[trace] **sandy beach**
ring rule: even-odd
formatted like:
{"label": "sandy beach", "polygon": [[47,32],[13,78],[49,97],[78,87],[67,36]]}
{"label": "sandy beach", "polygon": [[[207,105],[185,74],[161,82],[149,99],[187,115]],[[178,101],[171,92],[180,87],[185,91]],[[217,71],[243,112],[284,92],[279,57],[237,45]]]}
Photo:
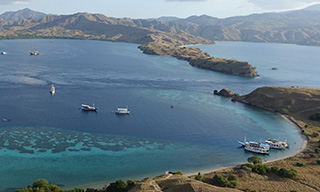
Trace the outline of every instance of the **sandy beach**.
{"label": "sandy beach", "polygon": [[[303,140],[303,142],[301,146],[298,150],[293,153],[286,155],[285,156],[270,160],[264,160],[263,164],[267,164],[273,162],[281,160],[284,160],[291,157],[295,156],[303,151],[307,148],[308,142],[306,135],[300,134]],[[225,169],[235,168],[241,165],[242,164],[247,163],[249,162],[242,162],[235,166],[231,166],[221,167],[213,169],[200,170],[197,172],[192,172],[184,173],[185,176],[189,176],[188,177],[197,175],[200,171],[201,174],[206,174],[218,171]],[[301,133],[301,128],[294,122],[284,115],[282,115],[280,116],[284,119],[289,123]]]}
{"label": "sandy beach", "polygon": [[[300,148],[296,151],[292,153],[279,158],[274,159],[270,160],[264,160],[263,164],[267,164],[273,162],[281,160],[284,160],[291,157],[295,156],[305,150],[308,144],[308,141],[306,136],[302,134],[300,134],[303,140],[303,142]],[[222,167],[211,169],[200,170],[196,172],[189,172],[182,174],[185,176],[189,177],[197,175],[200,171],[201,174],[207,174],[222,170],[226,169],[230,169],[238,167],[242,164],[246,163],[248,162],[241,162],[236,165]],[[287,117],[283,115],[280,116],[283,118],[295,128],[296,128],[300,133],[301,129],[296,123],[292,121]],[[103,183],[105,184],[101,184],[91,185],[90,188],[101,189],[107,186],[110,183]],[[144,178],[134,178],[138,180]]]}

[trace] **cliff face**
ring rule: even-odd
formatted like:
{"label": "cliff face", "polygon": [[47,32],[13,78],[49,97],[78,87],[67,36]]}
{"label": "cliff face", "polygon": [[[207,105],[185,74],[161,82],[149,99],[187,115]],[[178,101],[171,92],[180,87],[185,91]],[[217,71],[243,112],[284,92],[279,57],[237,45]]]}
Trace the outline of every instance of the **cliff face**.
{"label": "cliff face", "polygon": [[318,112],[320,112],[320,89],[306,88],[300,88],[278,87],[261,87],[246,95],[235,97],[234,96],[233,100],[245,103],[250,105],[255,106],[275,112],[279,111],[280,112],[285,110],[289,115],[294,117],[300,120],[311,123],[316,125],[320,125],[320,122],[312,121],[309,120],[309,116]]}

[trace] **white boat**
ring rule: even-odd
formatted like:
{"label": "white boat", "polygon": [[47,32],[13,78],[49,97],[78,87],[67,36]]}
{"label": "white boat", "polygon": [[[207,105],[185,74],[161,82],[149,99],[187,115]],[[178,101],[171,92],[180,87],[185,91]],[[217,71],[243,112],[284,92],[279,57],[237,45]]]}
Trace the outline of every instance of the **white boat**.
{"label": "white boat", "polygon": [[269,139],[265,141],[265,145],[266,144],[270,145],[270,148],[273,149],[284,149],[289,147],[289,143],[288,145],[286,139],[285,141],[281,141],[276,139],[270,139],[269,137]]}
{"label": "white boat", "polygon": [[245,137],[243,142],[239,141],[237,142],[243,146],[246,151],[249,151],[254,153],[265,154],[269,154],[270,146],[270,145],[259,142],[251,141],[246,141],[246,137]]}
{"label": "white boat", "polygon": [[129,112],[128,107],[127,105],[126,108],[120,108],[118,107],[115,112],[117,114],[130,114],[130,110]]}
{"label": "white boat", "polygon": [[40,54],[40,52],[38,51],[30,51],[29,54],[31,55],[35,55],[35,56]]}
{"label": "white boat", "polygon": [[93,106],[88,105],[84,104],[82,104],[81,107],[82,110],[85,111],[96,111],[97,109],[94,105],[93,103]]}
{"label": "white boat", "polygon": [[1,52],[2,55],[7,55],[7,52]]}
{"label": "white boat", "polygon": [[53,84],[52,85],[50,91],[50,92],[53,96],[55,93],[55,88]]}

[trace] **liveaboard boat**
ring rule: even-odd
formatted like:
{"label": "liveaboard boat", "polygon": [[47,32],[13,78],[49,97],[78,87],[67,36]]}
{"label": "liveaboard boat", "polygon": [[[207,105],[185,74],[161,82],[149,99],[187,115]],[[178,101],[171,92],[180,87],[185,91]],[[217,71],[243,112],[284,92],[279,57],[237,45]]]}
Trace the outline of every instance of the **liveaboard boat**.
{"label": "liveaboard boat", "polygon": [[127,105],[126,108],[119,108],[118,106],[115,112],[117,114],[130,114],[130,110],[129,112],[128,107]]}
{"label": "liveaboard boat", "polygon": [[55,88],[53,84],[52,85],[50,91],[50,92],[53,96],[55,93]]}
{"label": "liveaboard boat", "polygon": [[251,152],[261,154],[269,154],[270,146],[270,145],[264,143],[252,141],[246,141],[246,136],[243,142],[239,141],[237,142],[243,146],[245,150]]}
{"label": "liveaboard boat", "polygon": [[271,145],[270,146],[270,148],[273,149],[284,149],[289,147],[289,143],[288,145],[286,138],[285,141],[281,141],[276,139],[272,139],[268,138],[268,140],[265,140],[265,144]]}
{"label": "liveaboard boat", "polygon": [[96,111],[97,109],[93,103],[93,106],[88,105],[84,104],[82,104],[81,107],[82,111]]}

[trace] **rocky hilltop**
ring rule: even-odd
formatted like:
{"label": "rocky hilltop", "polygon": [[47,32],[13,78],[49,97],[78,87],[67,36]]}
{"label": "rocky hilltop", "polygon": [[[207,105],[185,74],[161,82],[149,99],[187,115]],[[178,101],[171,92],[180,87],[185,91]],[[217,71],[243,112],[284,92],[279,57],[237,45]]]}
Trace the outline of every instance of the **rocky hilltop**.
{"label": "rocky hilltop", "polygon": [[319,27],[320,23],[320,4],[303,9],[284,12],[277,12],[257,14],[253,14],[246,16],[238,16],[221,19],[206,15],[196,16],[191,16],[185,19],[177,18],[171,18],[167,19],[159,18],[158,21],[165,21],[169,23],[170,27],[169,29],[176,31],[184,31],[193,35],[216,41],[239,41],[262,42],[290,43],[308,45],[320,45]]}
{"label": "rocky hilltop", "polygon": [[[205,44],[214,43],[213,41],[192,35],[182,30],[174,29],[177,24],[170,24],[163,22],[152,20],[153,21],[125,18],[120,19],[116,18],[107,17],[101,14],[78,13],[71,15],[46,15],[39,18],[40,12],[32,13],[29,8],[15,13],[11,12],[0,15],[0,19],[4,19],[0,23],[0,39],[7,38],[64,38],[87,39],[103,40],[143,44],[139,47],[145,54],[152,54],[156,55],[169,56],[188,61],[192,66],[235,75],[250,77],[255,77],[257,74],[251,65],[245,62],[239,62],[234,60],[220,59],[213,58],[208,54],[203,52],[196,48],[182,47],[182,45],[191,44]],[[24,19],[20,19],[23,15],[27,16]]]}
{"label": "rocky hilltop", "polygon": [[320,112],[320,89],[308,88],[286,87],[281,87],[272,86],[268,87],[264,87],[258,88],[252,92],[246,95],[233,97],[233,100],[241,102],[275,112],[280,112],[291,116],[299,120],[313,124],[319,126],[320,122],[314,121],[309,120],[309,116],[314,114]]}

